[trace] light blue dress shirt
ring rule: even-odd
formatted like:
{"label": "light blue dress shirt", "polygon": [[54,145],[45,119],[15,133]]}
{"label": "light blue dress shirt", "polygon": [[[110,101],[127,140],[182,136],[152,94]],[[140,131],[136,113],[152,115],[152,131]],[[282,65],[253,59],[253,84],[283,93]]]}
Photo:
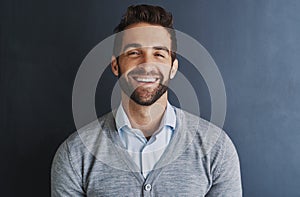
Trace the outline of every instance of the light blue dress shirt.
{"label": "light blue dress shirt", "polygon": [[154,132],[154,133],[148,141],[141,130],[132,128],[129,120],[123,108],[122,104],[120,104],[117,110],[116,117],[116,124],[119,135],[122,142],[131,157],[136,164],[140,169],[145,179],[149,173],[154,167],[157,162],[160,158],[167,147],[171,139],[175,129],[176,123],[176,116],[174,108],[167,102],[167,106],[158,130]]}

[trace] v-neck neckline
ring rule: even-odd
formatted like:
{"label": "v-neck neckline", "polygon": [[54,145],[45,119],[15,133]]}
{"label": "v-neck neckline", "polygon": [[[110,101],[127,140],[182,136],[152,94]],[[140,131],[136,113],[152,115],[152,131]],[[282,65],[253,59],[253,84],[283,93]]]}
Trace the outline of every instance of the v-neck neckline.
{"label": "v-neck neckline", "polygon": [[110,117],[106,120],[112,120],[112,122],[108,121],[104,124],[108,130],[108,134],[114,144],[113,148],[118,156],[125,162],[128,168],[141,183],[148,182],[152,182],[156,180],[163,169],[163,167],[169,164],[173,161],[177,159],[186,149],[189,143],[186,143],[186,138],[187,128],[182,127],[185,121],[185,117],[183,113],[180,109],[174,107],[176,115],[176,125],[173,136],[167,147],[160,158],[155,164],[153,169],[151,170],[146,178],[144,178],[139,167],[136,164],[129,154],[121,141],[117,131],[114,115],[115,111],[112,112]]}

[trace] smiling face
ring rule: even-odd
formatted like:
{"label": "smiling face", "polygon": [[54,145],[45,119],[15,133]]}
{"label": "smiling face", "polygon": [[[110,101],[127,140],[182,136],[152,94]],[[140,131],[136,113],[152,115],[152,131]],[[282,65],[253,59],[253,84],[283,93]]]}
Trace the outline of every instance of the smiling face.
{"label": "smiling face", "polygon": [[178,66],[177,59],[172,62],[171,53],[171,42],[170,35],[166,29],[160,26],[152,25],[145,23],[137,23],[127,27],[127,30],[123,33],[121,49],[121,53],[118,59],[113,58],[112,63],[112,70],[115,75],[119,77],[119,83],[124,93],[138,104],[148,106],[154,104],[163,94],[166,99],[167,98],[166,93],[169,80],[174,77]]}

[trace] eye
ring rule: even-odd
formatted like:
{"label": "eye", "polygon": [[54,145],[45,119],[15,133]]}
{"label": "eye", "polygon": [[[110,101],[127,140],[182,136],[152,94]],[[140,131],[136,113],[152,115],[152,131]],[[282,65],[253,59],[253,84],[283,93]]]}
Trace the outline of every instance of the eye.
{"label": "eye", "polygon": [[141,53],[139,50],[131,50],[127,52],[127,54],[126,52],[127,56],[134,57],[136,57],[142,54]]}
{"label": "eye", "polygon": [[165,58],[165,55],[163,53],[157,52],[159,53],[155,53],[154,55],[162,58]]}

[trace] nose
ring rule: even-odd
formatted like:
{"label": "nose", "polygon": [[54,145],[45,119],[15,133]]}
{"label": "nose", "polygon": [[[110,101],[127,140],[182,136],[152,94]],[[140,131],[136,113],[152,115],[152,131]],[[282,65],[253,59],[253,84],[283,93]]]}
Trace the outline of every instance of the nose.
{"label": "nose", "polygon": [[139,67],[143,68],[144,71],[148,73],[149,72],[153,71],[153,70],[155,67],[154,60],[153,58],[151,49],[147,48],[144,48],[143,53],[143,55],[139,64]]}
{"label": "nose", "polygon": [[142,63],[148,64],[149,63],[153,62],[152,52],[150,48],[144,48],[143,53]]}

